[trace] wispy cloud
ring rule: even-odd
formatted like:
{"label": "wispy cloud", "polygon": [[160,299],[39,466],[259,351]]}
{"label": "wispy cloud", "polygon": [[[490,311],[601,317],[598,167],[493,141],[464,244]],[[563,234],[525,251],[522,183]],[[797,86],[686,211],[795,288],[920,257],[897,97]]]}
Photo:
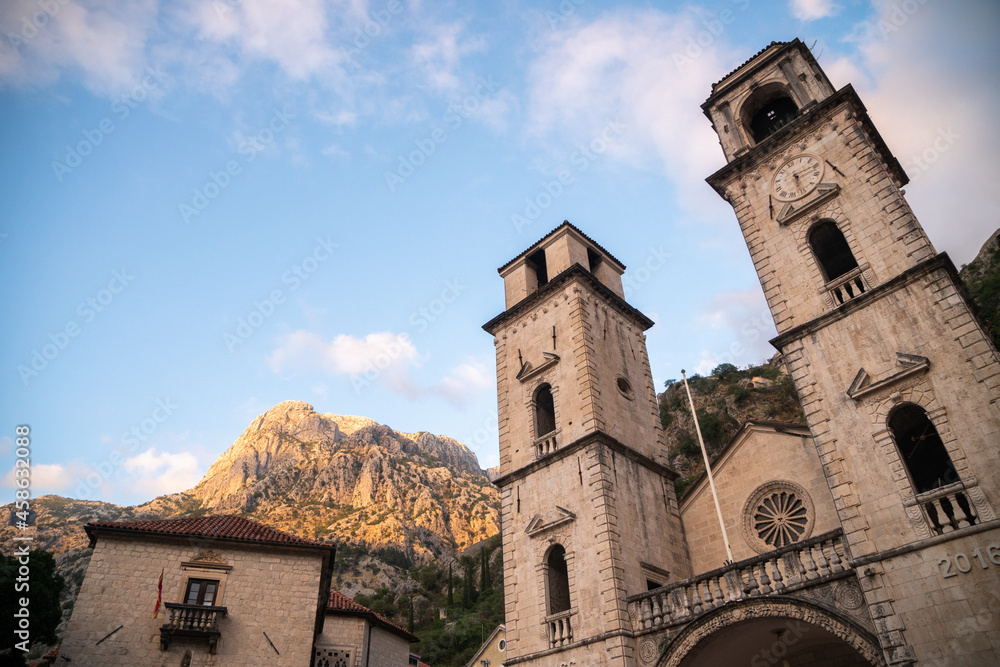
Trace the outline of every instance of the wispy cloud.
{"label": "wispy cloud", "polygon": [[793,16],[802,21],[809,21],[834,16],[839,12],[840,6],[834,3],[833,0],[791,0],[791,9]]}
{"label": "wispy cloud", "polygon": [[390,332],[371,333],[361,338],[345,334],[339,335],[329,342],[312,332],[298,330],[283,337],[267,361],[275,373],[300,374],[318,370],[333,376],[347,376],[358,393],[375,383],[410,400],[417,400],[430,396],[439,396],[456,405],[462,405],[470,395],[490,386],[490,376],[486,364],[478,361],[466,361],[453,368],[440,380],[427,385],[414,380],[414,374],[426,360],[426,355],[421,355],[407,334]]}
{"label": "wispy cloud", "polygon": [[464,56],[483,50],[486,42],[481,38],[465,35],[464,25],[459,22],[442,24],[434,24],[426,28],[421,40],[412,46],[412,60],[424,75],[426,81],[433,89],[451,91],[459,89],[462,83],[459,71]]}

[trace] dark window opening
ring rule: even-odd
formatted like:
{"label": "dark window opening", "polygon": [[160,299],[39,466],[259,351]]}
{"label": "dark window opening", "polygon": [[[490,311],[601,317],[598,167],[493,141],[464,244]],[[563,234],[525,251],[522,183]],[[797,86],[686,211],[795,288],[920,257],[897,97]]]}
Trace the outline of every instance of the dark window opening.
{"label": "dark window opening", "polygon": [[602,261],[601,255],[591,248],[587,248],[589,271],[596,276]]}
{"label": "dark window opening", "polygon": [[214,606],[218,589],[219,580],[195,579],[189,579],[187,585],[185,596],[185,604],[191,605]]}
{"label": "dark window opening", "polygon": [[889,419],[888,424],[917,493],[921,493],[959,481],[959,477],[936,429],[923,408],[914,404],[906,404],[894,410]]}
{"label": "dark window opening", "polygon": [[819,223],[809,232],[809,242],[823,272],[827,283],[857,268],[858,264],[843,234],[833,221],[827,220]]}
{"label": "dark window opening", "polygon": [[534,270],[538,287],[545,285],[548,281],[545,253],[542,248],[527,257],[526,261],[529,267]]}
{"label": "dark window opening", "polygon": [[654,590],[663,586],[664,584],[661,583],[652,579],[647,579],[647,590],[650,591]]}
{"label": "dark window opening", "polygon": [[798,108],[790,97],[780,97],[770,101],[754,114],[750,126],[754,141],[758,143],[798,116]]}
{"label": "dark window opening", "polygon": [[556,428],[554,409],[554,400],[549,384],[543,384],[536,392],[534,401],[535,413],[536,437],[541,437],[555,430]]}
{"label": "dark window opening", "polygon": [[571,609],[568,578],[568,568],[565,558],[565,549],[560,545],[555,545],[549,553],[547,560],[549,615],[556,614]]}

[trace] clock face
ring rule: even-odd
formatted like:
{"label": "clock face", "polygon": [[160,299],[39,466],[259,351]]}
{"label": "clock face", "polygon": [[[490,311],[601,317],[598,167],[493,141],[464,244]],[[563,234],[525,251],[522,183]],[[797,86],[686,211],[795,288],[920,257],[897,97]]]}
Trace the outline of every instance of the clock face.
{"label": "clock face", "polygon": [[793,200],[803,197],[814,189],[820,182],[823,172],[822,162],[816,157],[812,155],[801,155],[790,159],[781,166],[775,174],[773,181],[773,187],[776,197],[783,200]]}

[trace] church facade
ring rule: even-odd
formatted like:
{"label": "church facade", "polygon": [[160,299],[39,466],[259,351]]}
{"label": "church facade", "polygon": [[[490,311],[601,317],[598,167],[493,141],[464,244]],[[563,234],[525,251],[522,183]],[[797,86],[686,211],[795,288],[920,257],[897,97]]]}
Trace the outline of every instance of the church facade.
{"label": "church facade", "polygon": [[734,208],[779,334],[771,343],[780,351],[803,404],[808,423],[748,422],[713,465],[735,563],[727,561],[711,498],[702,480],[679,503],[674,492],[643,333],[653,323],[623,299],[623,263],[576,227],[566,222],[499,269],[505,285],[505,310],[483,327],[495,338],[497,361],[501,491],[508,665],[948,665],[1000,664],[1000,447],[1000,359],[947,255],[937,254],[903,197],[907,179],[850,85],[836,91],[804,44],[798,40],[770,45],[713,86],[703,109],[718,134],[728,164],[707,180]]}

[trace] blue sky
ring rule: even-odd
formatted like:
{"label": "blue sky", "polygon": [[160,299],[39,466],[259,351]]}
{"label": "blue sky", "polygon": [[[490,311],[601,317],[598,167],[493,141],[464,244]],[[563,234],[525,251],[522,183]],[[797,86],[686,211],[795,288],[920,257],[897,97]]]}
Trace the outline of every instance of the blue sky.
{"label": "blue sky", "polygon": [[997,224],[998,83],[1000,8],[991,2],[813,0],[615,3],[586,0],[514,1],[475,5],[397,0],[203,0],[198,2],[15,0],[0,7],[0,93],[3,205],[0,217],[0,315],[4,324],[0,365],[0,464],[11,470],[15,425],[31,425],[35,496],[48,493],[131,504],[190,487],[258,414],[282,400],[305,400],[321,412],[369,416],[402,431],[425,430],[454,437],[472,446],[484,467],[497,464],[494,347],[480,326],[503,309],[503,288],[495,269],[567,218],[625,262],[629,301],[657,322],[647,338],[657,386],[684,368],[705,372],[724,360],[742,365],[767,359],[773,328],[732,211],[703,181],[724,159],[701,108],[712,83],[773,40],[800,38],[812,48],[835,85],[855,84],[886,140],[912,178],[907,197],[938,250],[967,263]]}

